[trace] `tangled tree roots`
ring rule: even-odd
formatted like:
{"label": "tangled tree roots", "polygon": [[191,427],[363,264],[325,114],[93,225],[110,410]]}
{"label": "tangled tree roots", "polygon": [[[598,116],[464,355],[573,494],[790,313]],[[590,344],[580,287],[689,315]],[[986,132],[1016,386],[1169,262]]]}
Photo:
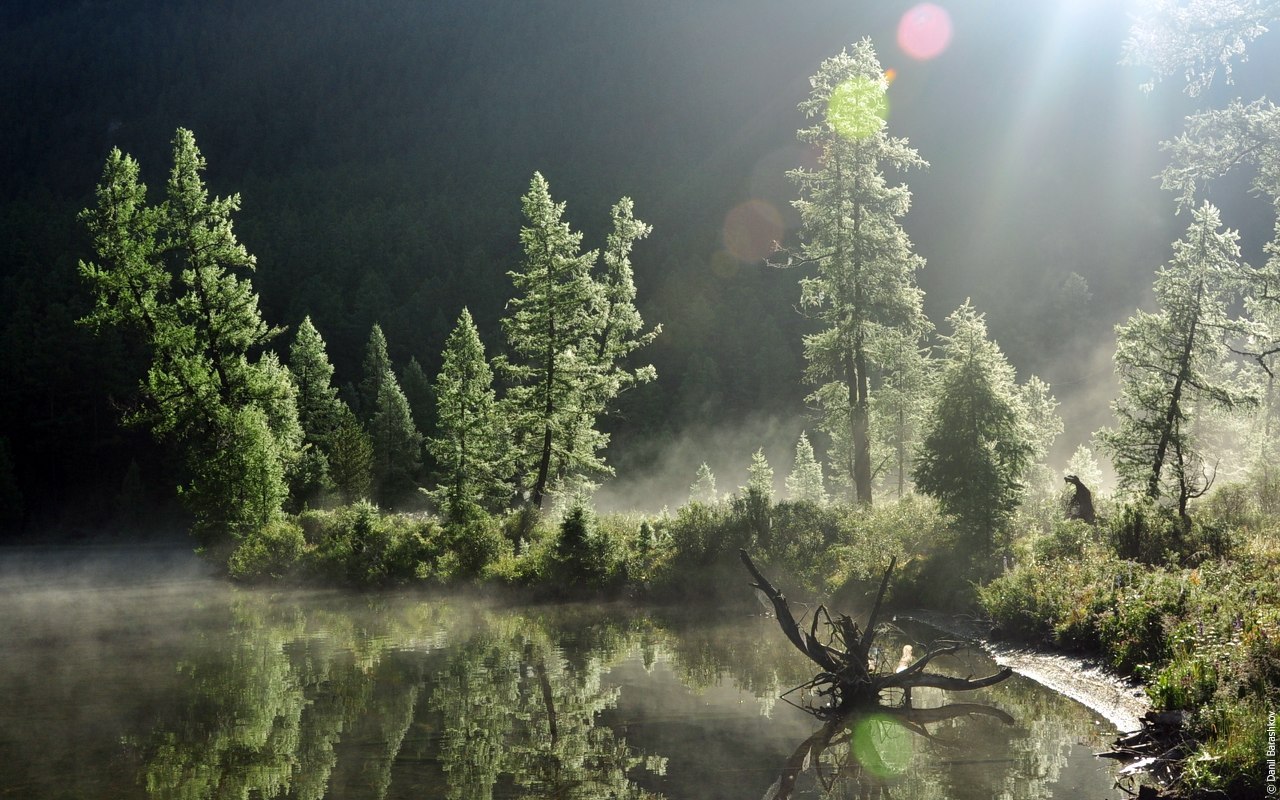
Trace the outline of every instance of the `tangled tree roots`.
{"label": "tangled tree roots", "polygon": [[[753,586],[762,592],[772,604],[778,623],[790,642],[819,667],[820,671],[805,687],[825,699],[825,705],[807,710],[821,718],[833,719],[863,705],[878,704],[881,691],[892,688],[904,689],[909,704],[910,690],[915,687],[933,687],[951,691],[975,690],[1007,679],[1013,673],[1009,667],[989,676],[976,679],[953,677],[925,671],[925,667],[938,656],[958,651],[966,645],[958,643],[930,649],[922,656],[889,673],[877,672],[870,661],[881,606],[896,560],[891,561],[883,576],[865,630],[861,630],[853,619],[843,614],[832,617],[822,605],[813,614],[808,632],[801,629],[789,607],[786,598],[761,573],[745,550],[739,550],[740,557],[754,580]],[[825,627],[824,636],[819,635],[819,622]]]}

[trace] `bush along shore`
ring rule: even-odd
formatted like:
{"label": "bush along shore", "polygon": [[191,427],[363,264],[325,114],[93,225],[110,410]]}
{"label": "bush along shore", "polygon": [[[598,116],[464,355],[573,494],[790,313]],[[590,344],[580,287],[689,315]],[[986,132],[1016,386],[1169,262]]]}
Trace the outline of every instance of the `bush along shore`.
{"label": "bush along shore", "polygon": [[1276,517],[1223,502],[1235,489],[1227,488],[1192,524],[1151,505],[1128,505],[1097,530],[1080,523],[1060,523],[1050,535],[1034,538],[1014,569],[977,589],[981,607],[993,620],[995,636],[1097,655],[1119,673],[1141,679],[1155,708],[1165,712],[1160,718],[1182,724],[1168,748],[1146,753],[1170,780],[1168,790],[1179,796],[1230,797],[1262,796],[1267,767],[1267,720],[1280,698],[1280,588],[1276,580],[1280,548]]}
{"label": "bush along shore", "polygon": [[1277,705],[1280,682],[1280,537],[1274,517],[1253,503],[1230,502],[1230,486],[1211,497],[1193,523],[1151,504],[1138,503],[1105,510],[1098,524],[1058,520],[1060,504],[1054,497],[1024,507],[993,551],[975,553],[935,501],[916,495],[870,507],[805,501],[774,502],[760,491],[696,502],[657,515],[597,513],[581,499],[545,515],[529,509],[494,515],[477,510],[455,521],[423,513],[387,514],[368,501],[287,516],[239,539],[227,560],[229,574],[236,580],[336,584],[358,588],[475,583],[516,588],[542,598],[628,597],[653,601],[743,602],[750,595],[736,550],[744,548],[792,594],[856,605],[892,557],[900,564],[889,600],[895,606],[981,613],[992,620],[992,636],[1085,655],[1143,683],[1156,710],[1181,712],[1180,748],[1164,764],[1170,791],[1186,797],[1216,791],[1239,797],[1260,791],[1265,774],[1267,713]]}

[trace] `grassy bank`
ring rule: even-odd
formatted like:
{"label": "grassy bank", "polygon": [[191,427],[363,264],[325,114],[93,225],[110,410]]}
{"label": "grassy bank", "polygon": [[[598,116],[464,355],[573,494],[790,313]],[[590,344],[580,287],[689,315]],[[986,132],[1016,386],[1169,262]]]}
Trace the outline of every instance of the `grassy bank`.
{"label": "grassy bank", "polygon": [[1196,739],[1195,752],[1183,762],[1177,787],[1190,793],[1224,791],[1230,796],[1261,796],[1266,764],[1266,714],[1280,702],[1280,588],[1276,580],[1280,563],[1280,538],[1274,522],[1260,516],[1244,522],[1206,513],[1189,528],[1155,509],[1129,507],[1099,530],[1068,523],[1027,543],[1017,567],[979,589],[980,603],[993,620],[997,635],[1101,656],[1116,671],[1142,679],[1156,708],[1187,711],[1187,731]]}

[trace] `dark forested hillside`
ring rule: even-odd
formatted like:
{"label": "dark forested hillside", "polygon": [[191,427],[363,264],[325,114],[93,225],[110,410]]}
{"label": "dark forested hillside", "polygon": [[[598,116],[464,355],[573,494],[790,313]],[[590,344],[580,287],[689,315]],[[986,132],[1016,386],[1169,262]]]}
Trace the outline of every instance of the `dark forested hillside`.
{"label": "dark forested hillside", "polygon": [[[162,496],[174,482],[137,431],[122,431],[116,422],[144,362],[118,334],[96,337],[74,324],[90,304],[75,267],[90,251],[76,212],[90,204],[106,153],[115,146],[137,157],[152,192],[163,186],[167,142],[179,125],[199,136],[212,192],[242,194],[237,233],[259,263],[254,280],[267,321],[293,329],[308,314],[327,341],[341,387],[358,383],[361,351],[373,322],[381,324],[397,371],[415,358],[434,376],[445,339],[465,304],[493,352],[518,253],[519,197],[535,169],[547,176],[591,248],[604,238],[610,203],[625,194],[655,231],[634,253],[639,308],[665,330],[648,352],[661,377],[625,396],[609,457],[614,464],[652,455],[654,443],[703,427],[803,414],[801,337],[810,324],[797,313],[796,275],[764,267],[771,239],[794,236],[793,189],[783,174],[808,158],[794,138],[807,77],[819,59],[864,35],[890,45],[901,8],[851,9],[848,2],[808,2],[799,10],[763,0],[616,4],[573,0],[462,2],[302,0],[84,0],[59,3],[10,2],[0,13],[0,404],[8,457],[29,525],[102,521],[115,512],[133,460],[150,490]],[[1163,257],[1172,224],[1154,181],[1157,139],[1170,133],[1177,97],[1122,115],[1118,104],[1132,104],[1135,79],[1115,66],[1125,19],[1077,20],[1065,35],[1096,37],[1087,57],[1036,98],[1036,50],[1050,24],[1019,3],[991,1],[957,7],[954,51],[931,65],[885,57],[901,73],[891,92],[895,125],[934,167],[912,178],[915,208],[907,226],[928,265],[919,277],[934,316],[973,295],[1018,367],[1047,375],[1063,400],[1068,423],[1090,431],[1107,412],[1091,388],[1111,370],[1092,356],[1114,322],[1141,300],[1151,270]]]}

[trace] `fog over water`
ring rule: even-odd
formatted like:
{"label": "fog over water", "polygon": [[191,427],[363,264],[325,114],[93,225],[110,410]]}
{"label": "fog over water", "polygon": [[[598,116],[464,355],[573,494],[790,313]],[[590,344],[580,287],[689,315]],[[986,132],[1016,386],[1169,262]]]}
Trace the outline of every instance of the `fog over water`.
{"label": "fog over water", "polygon": [[[0,794],[27,798],[84,797],[143,798],[251,796],[303,798],[552,797],[572,786],[585,797],[644,790],[668,798],[734,798],[763,796],[820,724],[777,696],[811,676],[811,667],[785,640],[773,620],[732,608],[696,612],[572,604],[511,607],[473,594],[365,594],[237,588],[211,576],[190,556],[144,548],[0,551]],[[1113,779],[1092,755],[1112,729],[1092,712],[1016,677],[1000,686],[954,698],[929,689],[917,692],[917,707],[976,701],[992,710],[927,726],[936,738],[924,739],[886,721],[859,723],[871,750],[834,747],[822,757],[826,775],[854,786],[890,786],[896,798],[987,798],[1005,790],[1020,798],[1103,795]],[[995,671],[982,654],[966,651],[943,666],[960,675]],[[792,797],[817,797],[806,770]]]}

